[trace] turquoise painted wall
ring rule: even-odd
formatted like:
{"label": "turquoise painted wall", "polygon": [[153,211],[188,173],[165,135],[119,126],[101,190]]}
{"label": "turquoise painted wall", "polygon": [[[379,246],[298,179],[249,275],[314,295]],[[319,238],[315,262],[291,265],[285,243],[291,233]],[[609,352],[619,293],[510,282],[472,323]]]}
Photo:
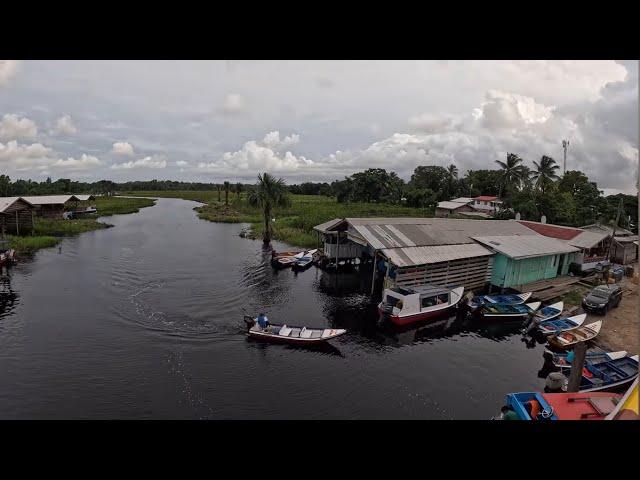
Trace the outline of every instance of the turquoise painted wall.
{"label": "turquoise painted wall", "polygon": [[558,275],[559,261],[563,261],[560,274],[564,275],[568,273],[569,265],[573,260],[573,254],[561,254],[515,260],[498,253],[494,257],[491,281],[492,284],[499,287],[510,287],[524,284],[540,280],[554,278]]}

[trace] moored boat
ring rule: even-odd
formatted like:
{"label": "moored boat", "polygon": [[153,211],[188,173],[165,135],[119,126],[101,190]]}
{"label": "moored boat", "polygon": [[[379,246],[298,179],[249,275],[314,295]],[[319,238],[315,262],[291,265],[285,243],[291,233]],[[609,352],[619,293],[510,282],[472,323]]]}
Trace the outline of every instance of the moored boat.
{"label": "moored boat", "polygon": [[582,392],[570,393],[554,393],[521,392],[507,394],[507,405],[512,408],[520,420],[604,420],[606,416],[614,410],[623,395],[606,392],[600,392],[586,393]]}
{"label": "moored boat", "polygon": [[476,311],[480,317],[486,320],[521,320],[535,313],[541,305],[541,302],[531,302],[533,303],[521,304],[486,304]]}
{"label": "moored boat", "polygon": [[590,340],[597,336],[602,326],[602,321],[597,321],[587,325],[583,325],[574,329],[550,336],[548,339],[549,344],[557,348],[564,349],[571,347],[577,343]]}
{"label": "moored boat", "polygon": [[280,256],[272,257],[271,264],[276,268],[284,268],[292,266],[296,261],[300,259],[304,256],[305,252],[301,252],[290,256]]}
{"label": "moored boat", "polygon": [[482,295],[473,297],[469,304],[469,306],[472,310],[480,307],[486,304],[524,304],[531,296],[533,292],[525,292],[527,293],[515,294],[491,295]]}
{"label": "moored boat", "polygon": [[615,410],[606,417],[606,420],[640,420],[639,411],[638,378],[637,377],[636,379],[619,402]]}
{"label": "moored boat", "polygon": [[378,305],[379,312],[382,318],[387,318],[396,325],[406,325],[439,317],[449,313],[456,308],[462,298],[465,287],[449,288],[427,285],[412,287],[396,287],[384,290],[383,300]]}
{"label": "moored boat", "polygon": [[245,315],[244,319],[247,326],[247,335],[251,338],[267,341],[300,345],[310,345],[323,343],[347,333],[345,329],[317,328],[312,328],[274,324],[270,324],[264,329],[259,326],[256,319]]}
{"label": "moored boat", "polygon": [[586,314],[580,314],[575,316],[541,321],[536,328],[545,335],[557,334],[564,331],[572,330],[581,326],[584,322],[587,316]]}
{"label": "moored boat", "polygon": [[317,254],[317,249],[314,249],[304,253],[302,257],[294,261],[292,265],[292,269],[298,271],[302,271],[311,266],[314,260],[314,256]]}
{"label": "moored boat", "polygon": [[590,392],[611,389],[630,383],[638,377],[638,354],[630,357],[626,357],[596,364],[587,363],[583,370],[581,381],[579,388],[579,392]]}
{"label": "moored boat", "polygon": [[556,303],[542,308],[536,311],[534,315],[534,318],[539,321],[542,322],[548,321],[560,316],[563,310],[564,306],[563,302],[561,301]]}
{"label": "moored boat", "polygon": [[[596,364],[621,358],[627,356],[628,351],[618,351],[614,352],[587,352],[585,360],[593,364]],[[545,353],[552,355],[551,360],[553,365],[562,369],[570,369],[572,364],[567,361],[567,353],[556,353],[546,350]]]}
{"label": "moored boat", "polygon": [[14,249],[2,249],[0,252],[0,267],[14,265],[17,261]]}

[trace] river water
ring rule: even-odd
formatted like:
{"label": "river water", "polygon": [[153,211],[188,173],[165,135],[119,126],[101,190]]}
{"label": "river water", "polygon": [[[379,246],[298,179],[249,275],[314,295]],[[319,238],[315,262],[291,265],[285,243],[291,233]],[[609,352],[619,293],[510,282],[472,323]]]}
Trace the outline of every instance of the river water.
{"label": "river water", "polygon": [[[136,214],[115,216],[104,219],[115,227],[82,234],[21,262],[0,280],[0,419],[486,419],[497,413],[508,392],[541,389],[545,383],[537,374],[543,363],[542,345],[528,346],[522,341],[518,325],[482,325],[454,318],[403,331],[377,325],[375,304],[368,295],[370,276],[356,272],[335,274],[313,268],[297,274],[289,270],[273,271],[260,242],[238,238],[242,225],[213,223],[198,219],[193,209],[197,203],[175,199],[158,199],[157,204]],[[317,327],[328,326],[348,329],[349,333],[333,341],[331,347],[314,350],[247,340],[242,321],[243,307],[254,313],[263,309],[272,321]],[[276,249],[290,248],[275,241]]]}

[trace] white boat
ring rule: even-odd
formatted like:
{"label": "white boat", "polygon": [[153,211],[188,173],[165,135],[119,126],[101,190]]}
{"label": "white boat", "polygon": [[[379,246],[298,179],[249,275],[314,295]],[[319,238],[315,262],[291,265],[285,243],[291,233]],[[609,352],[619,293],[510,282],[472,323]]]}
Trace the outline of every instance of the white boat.
{"label": "white boat", "polygon": [[564,331],[569,331],[579,327],[583,324],[588,314],[580,314],[571,317],[561,318],[543,321],[537,325],[538,330],[545,335],[557,334]]}
{"label": "white boat", "polygon": [[534,318],[542,321],[546,321],[551,320],[557,317],[562,313],[564,306],[563,302],[561,301],[556,303],[542,308],[536,311]]}
{"label": "white boat", "polygon": [[572,330],[559,333],[548,338],[549,344],[561,349],[565,349],[581,342],[590,340],[596,337],[601,329],[602,325],[602,321],[601,320],[589,324],[581,326]]}
{"label": "white boat", "polygon": [[395,325],[405,325],[438,317],[451,312],[455,308],[463,297],[464,287],[449,288],[427,285],[412,287],[396,287],[384,290],[383,301],[379,303],[378,308],[380,315],[384,318],[389,318]]}
{"label": "white boat", "polygon": [[485,304],[521,304],[526,302],[531,296],[533,292],[525,292],[527,293],[516,294],[488,295],[474,296],[469,305],[470,309],[475,309]]}
{"label": "white boat", "polygon": [[256,319],[245,315],[245,322],[248,328],[247,335],[251,338],[268,341],[301,345],[309,345],[323,343],[343,335],[347,332],[345,329],[317,328],[312,328],[282,325],[274,324],[270,324],[264,329],[259,326]]}

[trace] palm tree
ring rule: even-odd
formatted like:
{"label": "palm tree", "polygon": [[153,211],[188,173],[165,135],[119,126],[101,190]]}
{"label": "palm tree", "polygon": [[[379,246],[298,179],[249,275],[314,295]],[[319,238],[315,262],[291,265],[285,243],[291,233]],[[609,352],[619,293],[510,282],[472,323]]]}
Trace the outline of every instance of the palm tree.
{"label": "palm tree", "polygon": [[228,198],[230,183],[227,181],[224,182],[225,198],[225,205],[228,205]]}
{"label": "palm tree", "polygon": [[532,178],[535,182],[535,187],[544,193],[547,186],[560,178],[556,173],[556,172],[560,167],[553,158],[546,156],[542,156],[540,163],[534,162],[536,169],[533,173]]}
{"label": "palm tree", "polygon": [[238,201],[240,199],[240,195],[243,189],[243,185],[242,184],[238,182],[236,185],[235,191],[236,191]]}
{"label": "palm tree", "polygon": [[502,190],[507,182],[515,183],[520,185],[523,179],[526,175],[526,167],[522,164],[523,160],[518,155],[511,153],[507,153],[506,163],[499,160],[495,161],[503,171],[502,180],[499,186],[499,199],[502,195]]}
{"label": "palm tree", "polygon": [[258,181],[255,187],[249,195],[248,200],[250,205],[258,207],[262,210],[264,222],[263,242],[266,246],[270,243],[272,236],[271,214],[274,208],[288,206],[290,202],[284,180],[282,178],[277,179],[266,172],[258,175]]}

